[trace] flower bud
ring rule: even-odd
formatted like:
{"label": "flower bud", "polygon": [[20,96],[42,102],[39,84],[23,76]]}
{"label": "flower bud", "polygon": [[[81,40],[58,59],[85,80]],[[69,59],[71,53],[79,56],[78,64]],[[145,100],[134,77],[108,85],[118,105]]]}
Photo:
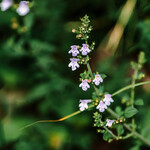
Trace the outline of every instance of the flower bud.
{"label": "flower bud", "polygon": [[75,33],[77,31],[74,29],[72,29],[72,32]]}

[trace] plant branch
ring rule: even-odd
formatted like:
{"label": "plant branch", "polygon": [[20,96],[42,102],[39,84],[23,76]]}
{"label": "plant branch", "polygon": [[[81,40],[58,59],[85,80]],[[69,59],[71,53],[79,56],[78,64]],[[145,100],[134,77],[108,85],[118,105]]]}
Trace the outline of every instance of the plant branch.
{"label": "plant branch", "polygon": [[112,96],[114,96],[120,93],[133,87],[142,86],[140,85],[149,84],[150,82],[150,81],[146,81],[144,82],[140,82],[133,85],[132,84],[120,89],[121,90],[119,90],[112,94]]}
{"label": "plant branch", "polygon": [[[150,147],[150,142],[142,136],[142,135],[135,131],[130,128],[127,124],[123,124],[125,128],[129,130],[131,132],[144,143]],[[143,82],[135,84],[135,83],[125,87],[121,89],[113,94],[111,95],[113,96],[120,93],[120,92],[124,92],[122,91],[126,90],[130,88],[134,88],[136,86],[142,85],[148,83],[150,83],[150,81],[145,81],[147,82]],[[107,111],[113,116],[118,119],[119,117],[119,115],[112,110],[113,109],[107,108]],[[88,71],[92,72],[89,74],[93,75],[92,71],[90,67],[89,63],[87,64],[88,68]]]}
{"label": "plant branch", "polygon": [[[36,123],[41,123],[46,122],[44,123],[49,122],[57,122],[65,120],[70,118],[80,113],[81,113],[81,111],[77,111],[73,113],[64,117],[57,120],[42,120],[34,122],[23,127],[18,130],[22,130],[33,125],[38,124]],[[112,96],[114,96],[120,93],[133,87],[133,85],[129,85],[119,90],[112,94]],[[143,82],[137,83],[134,85],[135,87],[138,86],[146,84],[149,84],[150,82],[150,81],[147,81]],[[117,114],[112,111],[111,110],[111,114],[115,117],[116,116],[117,117],[118,116],[119,117]],[[95,105],[90,105],[89,108],[93,108],[94,106]]]}
{"label": "plant branch", "polygon": [[106,127],[104,125],[104,129],[108,132],[117,140],[118,140],[118,136],[117,136],[110,130]]}
{"label": "plant branch", "polygon": [[[130,126],[125,123],[122,125],[128,130],[133,133],[133,136],[134,134],[137,138],[150,147],[150,141],[149,141],[140,134],[138,132],[134,131],[132,131],[132,128],[128,127]],[[119,115],[115,113],[112,109],[108,108],[107,107],[107,111],[113,116],[117,119],[119,118]]]}

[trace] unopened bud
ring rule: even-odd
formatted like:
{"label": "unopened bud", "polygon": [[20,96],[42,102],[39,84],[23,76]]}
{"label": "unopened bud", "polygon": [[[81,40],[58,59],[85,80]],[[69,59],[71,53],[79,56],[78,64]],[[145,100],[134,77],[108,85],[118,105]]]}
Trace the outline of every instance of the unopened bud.
{"label": "unopened bud", "polygon": [[91,83],[91,79],[90,80],[89,78],[88,83]]}
{"label": "unopened bud", "polygon": [[75,33],[77,31],[74,29],[72,29],[72,32]]}
{"label": "unopened bud", "polygon": [[81,33],[80,35],[79,33],[78,37],[82,37]]}
{"label": "unopened bud", "polygon": [[82,62],[85,62],[85,59],[82,59]]}

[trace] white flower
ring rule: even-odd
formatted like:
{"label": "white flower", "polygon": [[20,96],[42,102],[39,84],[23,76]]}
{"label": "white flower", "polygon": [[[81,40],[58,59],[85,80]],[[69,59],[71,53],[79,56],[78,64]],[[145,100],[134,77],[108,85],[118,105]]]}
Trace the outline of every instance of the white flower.
{"label": "white flower", "polygon": [[97,74],[96,76],[95,74],[95,77],[93,81],[95,84],[95,85],[99,85],[101,81],[102,83],[103,81],[103,80],[101,76],[102,75]]}
{"label": "white flower", "polygon": [[106,126],[111,127],[114,121],[114,120],[107,119],[107,121],[106,119],[107,123]]}
{"label": "white flower", "polygon": [[82,55],[86,55],[91,52],[90,51],[88,44],[82,44],[82,48],[80,50],[82,53]]}
{"label": "white flower", "polygon": [[88,83],[88,79],[84,79],[86,80],[82,80],[82,83],[78,86],[83,88],[81,89],[84,91],[85,91],[89,88],[90,88],[89,84]]}
{"label": "white flower", "polygon": [[108,107],[111,103],[111,102],[115,102],[114,101],[111,97],[111,94],[105,94],[105,98],[103,100]]}
{"label": "white flower", "polygon": [[20,16],[24,16],[25,15],[29,12],[29,8],[28,3],[27,1],[21,1],[19,4],[19,6],[16,11]]}
{"label": "white flower", "polygon": [[83,110],[88,109],[88,103],[92,102],[90,101],[92,100],[80,100],[80,105],[79,103],[80,111],[85,111]]}
{"label": "white flower", "polygon": [[106,110],[104,109],[108,109],[107,108],[106,104],[102,101],[101,100],[99,104],[96,108],[97,110],[98,108],[100,112],[104,112]]}
{"label": "white flower", "polygon": [[71,52],[73,57],[74,55],[74,57],[78,55],[79,54],[78,47],[77,45],[73,45],[72,44],[71,49],[68,53],[70,54]]}
{"label": "white flower", "polygon": [[77,70],[75,69],[79,68],[79,64],[78,63],[79,59],[75,58],[70,58],[70,62],[71,61],[68,66],[68,67],[72,67],[72,71]]}
{"label": "white flower", "polygon": [[0,4],[1,10],[4,11],[8,9],[13,3],[12,0],[3,0]]}

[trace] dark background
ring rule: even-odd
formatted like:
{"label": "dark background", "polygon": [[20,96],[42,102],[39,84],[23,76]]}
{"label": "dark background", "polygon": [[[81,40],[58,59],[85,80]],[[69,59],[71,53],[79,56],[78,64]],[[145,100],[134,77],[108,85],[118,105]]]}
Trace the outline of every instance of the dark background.
{"label": "dark background", "polygon": [[[23,17],[20,16],[15,12],[15,8],[11,8],[5,12],[0,12],[0,146],[2,150],[81,150],[120,150],[136,150],[140,149],[149,150],[146,146],[140,144],[138,140],[134,138],[122,141],[116,141],[109,144],[102,139],[102,135],[96,132],[96,128],[93,127],[92,112],[85,112],[62,122],[54,123],[40,123],[20,131],[18,129],[28,124],[38,120],[51,119],[57,119],[72,113],[78,110],[79,99],[84,99],[91,98],[92,88],[85,92],[79,88],[79,75],[86,68],[83,66],[73,72],[68,67],[69,59],[70,55],[68,53],[71,45],[79,44],[82,42],[77,40],[71,30],[78,26],[80,18],[86,14],[90,17],[93,30],[90,37],[90,41],[96,41],[95,49],[91,55],[90,63],[93,71],[98,71],[107,75],[107,77],[104,82],[105,91],[112,93],[123,87],[131,82],[132,71],[130,68],[130,60],[136,60],[140,51],[144,51],[146,55],[147,61],[142,71],[147,75],[142,81],[150,80],[150,15],[150,4],[149,0],[138,0],[135,9],[129,22],[125,29],[119,45],[114,53],[108,52],[106,54],[105,49],[98,47],[116,23],[122,8],[126,1],[124,0],[50,0],[37,0],[32,2],[30,13]],[[150,140],[150,86],[147,85],[137,88],[135,98],[142,98],[144,101],[144,107],[138,107],[140,112],[136,117],[136,122],[138,125],[138,131],[143,135]],[[130,93],[130,90],[114,97],[115,101],[111,108],[121,104],[120,102],[123,95]]]}

